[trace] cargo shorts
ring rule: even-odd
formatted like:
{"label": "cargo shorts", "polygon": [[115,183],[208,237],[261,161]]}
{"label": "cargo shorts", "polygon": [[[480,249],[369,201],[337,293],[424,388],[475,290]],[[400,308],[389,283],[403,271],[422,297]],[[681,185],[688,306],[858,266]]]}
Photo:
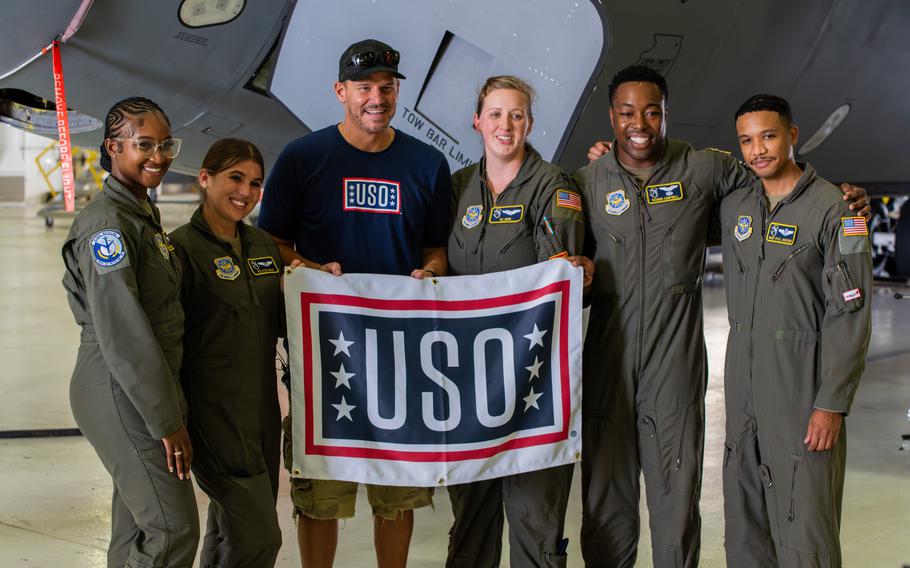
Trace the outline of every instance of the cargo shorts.
{"label": "cargo shorts", "polygon": [[[306,479],[291,476],[290,480],[291,484],[291,497],[294,508],[294,518],[301,514],[309,518],[321,520],[344,519],[354,517],[358,482],[332,480]],[[372,485],[366,484],[367,496],[374,515],[390,520],[395,520],[401,512],[433,505],[434,488]],[[285,468],[290,472],[293,465],[291,424],[290,415],[282,420],[283,440],[283,449]]]}

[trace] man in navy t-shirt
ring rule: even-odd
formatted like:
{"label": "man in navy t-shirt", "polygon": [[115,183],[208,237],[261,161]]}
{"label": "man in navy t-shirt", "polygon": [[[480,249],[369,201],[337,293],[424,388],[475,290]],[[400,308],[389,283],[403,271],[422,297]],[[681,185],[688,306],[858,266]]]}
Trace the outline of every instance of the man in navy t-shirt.
{"label": "man in navy t-shirt", "polygon": [[[258,226],[272,235],[280,249],[285,266],[298,263],[340,275],[341,271],[409,275],[418,279],[447,273],[446,244],[450,225],[448,219],[451,196],[450,171],[442,153],[389,126],[395,112],[400,79],[406,78],[398,72],[399,53],[383,42],[366,40],[351,45],[341,57],[335,93],[345,112],[343,121],[287,144],[269,176],[263,198]],[[303,566],[332,566],[337,542],[337,520],[353,516],[357,485],[350,482],[292,478],[292,499],[298,519],[298,538]],[[374,540],[380,566],[405,566],[413,523],[413,509],[432,504],[432,488],[368,486],[368,497],[375,517]]]}
{"label": "man in navy t-shirt", "polygon": [[[421,276],[426,272],[442,275],[447,267],[445,249],[449,227],[448,218],[451,196],[449,168],[443,155],[435,149],[388,125],[396,109],[399,74],[378,61],[382,70],[362,69],[352,66],[340,70],[340,80],[356,71],[356,79],[341,80],[335,84],[336,96],[345,108],[344,121],[312,133],[289,143],[280,154],[268,179],[262,202],[258,226],[271,234],[279,245],[286,265],[297,258],[310,268],[336,261],[345,272],[362,272]],[[385,44],[369,40],[351,47],[381,51]]]}

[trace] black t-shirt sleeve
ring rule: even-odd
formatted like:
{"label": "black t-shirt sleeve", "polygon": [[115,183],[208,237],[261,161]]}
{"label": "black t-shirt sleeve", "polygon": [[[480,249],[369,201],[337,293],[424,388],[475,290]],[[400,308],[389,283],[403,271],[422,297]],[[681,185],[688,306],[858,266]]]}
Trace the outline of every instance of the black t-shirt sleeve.
{"label": "black t-shirt sleeve", "polygon": [[437,248],[446,246],[450,225],[450,211],[452,207],[452,189],[450,169],[446,160],[442,159],[436,173],[436,177],[432,191],[432,197],[427,214],[422,248]]}
{"label": "black t-shirt sleeve", "polygon": [[300,157],[294,150],[296,144],[289,144],[279,155],[271,172],[268,176],[262,198],[257,226],[271,235],[286,240],[296,240],[300,211],[300,200],[303,194],[302,180],[298,179],[296,159]]}

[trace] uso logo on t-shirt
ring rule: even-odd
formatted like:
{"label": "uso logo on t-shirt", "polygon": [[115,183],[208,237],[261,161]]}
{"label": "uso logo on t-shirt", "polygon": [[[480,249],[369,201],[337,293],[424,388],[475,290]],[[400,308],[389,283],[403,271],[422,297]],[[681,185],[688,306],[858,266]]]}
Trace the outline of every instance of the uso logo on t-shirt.
{"label": "uso logo on t-shirt", "polygon": [[394,181],[364,178],[344,178],[344,211],[359,211],[376,213],[401,214],[400,193],[400,183]]}

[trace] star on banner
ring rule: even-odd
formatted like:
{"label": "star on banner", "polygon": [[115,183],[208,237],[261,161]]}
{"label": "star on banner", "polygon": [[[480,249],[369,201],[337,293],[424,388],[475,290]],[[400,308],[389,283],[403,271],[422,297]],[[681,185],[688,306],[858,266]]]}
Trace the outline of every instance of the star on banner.
{"label": "star on banner", "polygon": [[535,356],[534,363],[530,366],[524,368],[530,372],[529,382],[535,378],[539,378],[540,374],[540,367],[544,364],[539,361],[537,356]]}
{"label": "star on banner", "polygon": [[351,410],[357,407],[354,405],[348,405],[345,400],[344,396],[342,396],[340,404],[332,404],[332,406],[338,411],[338,415],[335,421],[339,421],[343,417],[347,418],[349,421],[353,422],[353,419],[351,415]]}
{"label": "star on banner", "polygon": [[549,331],[547,330],[539,330],[535,322],[532,333],[522,336],[530,340],[529,351],[533,348],[534,345],[544,346],[542,339],[544,335]]}
{"label": "star on banner", "polygon": [[355,375],[354,373],[347,373],[342,363],[339,370],[335,372],[330,372],[330,374],[336,378],[335,389],[342,385],[346,386],[350,391],[351,387],[349,383],[349,379]]}
{"label": "star on banner", "polygon": [[343,353],[349,357],[350,355],[348,347],[354,343],[353,341],[346,341],[344,337],[343,332],[339,332],[339,339],[329,339],[329,342],[335,346],[335,350],[333,356]]}
{"label": "star on banner", "polygon": [[542,393],[535,393],[532,385],[530,392],[528,396],[523,398],[526,404],[523,412],[526,412],[532,407],[536,409],[541,410],[536,401],[544,394]]}

